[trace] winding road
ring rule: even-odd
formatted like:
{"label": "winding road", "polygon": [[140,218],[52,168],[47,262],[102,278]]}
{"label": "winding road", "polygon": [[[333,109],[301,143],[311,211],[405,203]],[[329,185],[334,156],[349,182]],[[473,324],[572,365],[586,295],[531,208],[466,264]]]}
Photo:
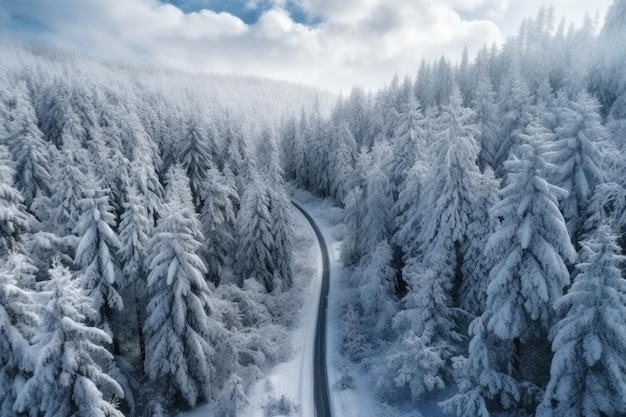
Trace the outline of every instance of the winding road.
{"label": "winding road", "polygon": [[316,328],[314,347],[313,365],[314,375],[314,397],[315,413],[316,417],[331,417],[330,397],[329,390],[326,356],[326,312],[328,304],[328,298],[330,274],[330,264],[327,246],[321,231],[312,218],[301,206],[292,201],[292,203],[304,216],[310,224],[315,233],[321,249],[323,265],[322,280]]}

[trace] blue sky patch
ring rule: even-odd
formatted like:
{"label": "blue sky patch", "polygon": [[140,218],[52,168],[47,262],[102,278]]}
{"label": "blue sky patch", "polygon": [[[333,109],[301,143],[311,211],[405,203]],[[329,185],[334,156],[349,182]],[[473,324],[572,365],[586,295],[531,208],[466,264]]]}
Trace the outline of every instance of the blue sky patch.
{"label": "blue sky patch", "polygon": [[[263,12],[271,8],[271,1],[267,0],[259,0],[252,2],[249,0],[162,0],[176,6],[186,13],[207,9],[217,12],[227,12],[238,17],[248,24],[252,24],[256,22]],[[297,4],[293,1],[289,1],[285,8],[290,14],[293,20],[296,22],[308,25],[313,25],[319,23],[319,19],[310,15]]]}

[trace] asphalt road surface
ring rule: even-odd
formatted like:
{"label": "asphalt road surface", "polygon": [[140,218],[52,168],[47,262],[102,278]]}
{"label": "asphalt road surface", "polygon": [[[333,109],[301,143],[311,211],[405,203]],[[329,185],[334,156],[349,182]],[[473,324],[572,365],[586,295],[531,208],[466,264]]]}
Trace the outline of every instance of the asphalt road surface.
{"label": "asphalt road surface", "polygon": [[316,328],[314,352],[314,395],[315,413],[316,417],[331,417],[331,413],[329,395],[329,389],[326,358],[326,312],[328,304],[328,300],[330,269],[330,263],[326,243],[320,230],[311,217],[303,208],[296,203],[292,203],[305,217],[313,229],[315,233],[319,243],[322,255],[323,266],[322,285],[321,289]]}

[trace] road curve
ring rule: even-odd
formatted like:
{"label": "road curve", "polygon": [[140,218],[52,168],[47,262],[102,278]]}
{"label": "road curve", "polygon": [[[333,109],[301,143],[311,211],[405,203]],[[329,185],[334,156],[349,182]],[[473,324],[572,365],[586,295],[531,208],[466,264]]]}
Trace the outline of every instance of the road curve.
{"label": "road curve", "polygon": [[292,203],[304,216],[310,224],[314,231],[318,240],[321,249],[323,265],[322,282],[316,328],[313,365],[314,373],[314,395],[315,413],[316,417],[331,417],[330,399],[328,378],[326,356],[326,312],[328,304],[328,299],[330,272],[330,265],[327,246],[323,236],[320,230],[310,215],[299,205],[292,201]]}

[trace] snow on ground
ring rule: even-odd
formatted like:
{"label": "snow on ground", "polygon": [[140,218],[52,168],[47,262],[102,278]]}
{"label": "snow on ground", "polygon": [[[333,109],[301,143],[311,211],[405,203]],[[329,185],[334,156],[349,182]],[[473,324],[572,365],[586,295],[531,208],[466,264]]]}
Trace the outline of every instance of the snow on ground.
{"label": "snow on ground", "polygon": [[[314,417],[313,392],[313,351],[317,311],[321,287],[322,261],[320,249],[313,230],[299,211],[294,209],[295,231],[294,248],[294,267],[295,285],[292,293],[302,301],[302,308],[299,323],[292,330],[293,357],[287,362],[281,363],[266,371],[266,376],[252,385],[248,393],[249,404],[239,413],[243,417],[268,417],[265,408],[270,401],[285,398],[296,405],[302,417]],[[176,417],[212,417],[215,413],[215,404],[205,404],[187,412],[181,413]],[[278,417],[275,413],[270,417]]]}
{"label": "snow on ground", "polygon": [[[316,322],[322,278],[322,261],[320,249],[312,229],[302,214],[294,209],[296,220],[297,243],[293,245],[297,252],[295,258],[297,263],[295,272],[298,279],[302,279],[309,284],[304,290],[303,306],[300,325],[295,328],[292,337],[295,356],[288,362],[280,364],[271,370],[265,378],[252,386],[248,396],[250,400],[250,406],[242,413],[247,417],[267,417],[264,408],[270,398],[279,399],[283,396],[292,401],[298,406],[302,417],[315,417],[313,397],[313,356]],[[307,246],[300,247],[303,243]]]}
{"label": "snow on ground", "polygon": [[[331,262],[329,299],[327,321],[327,349],[328,373],[333,417],[381,417],[389,414],[375,397],[374,392],[374,387],[368,385],[372,381],[361,367],[343,357],[340,352],[340,342],[341,309],[344,297],[349,296],[351,292],[350,288],[346,288],[343,276],[348,271],[343,266],[340,259],[342,241],[345,234],[345,226],[343,222],[343,210],[338,208],[329,200],[323,200],[301,190],[291,190],[293,199],[309,212],[316,222],[323,234],[330,252],[329,257]],[[351,377],[354,382],[353,387],[347,387],[342,382],[346,381],[346,377]]]}

